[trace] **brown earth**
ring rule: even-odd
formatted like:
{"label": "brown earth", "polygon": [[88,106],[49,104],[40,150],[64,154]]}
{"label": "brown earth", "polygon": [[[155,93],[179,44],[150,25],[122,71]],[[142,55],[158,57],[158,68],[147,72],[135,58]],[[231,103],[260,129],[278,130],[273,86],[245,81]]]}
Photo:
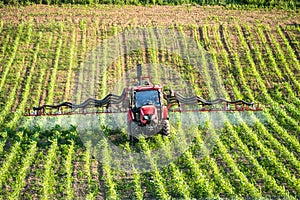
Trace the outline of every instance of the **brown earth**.
{"label": "brown earth", "polygon": [[266,24],[280,24],[285,25],[289,24],[298,25],[300,24],[300,19],[299,10],[293,11],[286,11],[274,9],[265,10],[261,9],[257,10],[235,10],[231,10],[224,7],[216,6],[189,6],[185,5],[181,6],[123,6],[101,5],[83,7],[85,6],[74,6],[66,5],[60,6],[30,5],[32,6],[20,7],[4,7],[0,8],[0,19],[6,22],[15,23],[31,20],[36,23],[43,23],[53,21],[78,22],[79,20],[94,21],[98,21],[102,24],[115,25],[128,25],[132,26],[139,25],[150,25],[199,24],[217,24],[222,23],[229,24],[237,22],[244,23],[257,24],[259,22]]}

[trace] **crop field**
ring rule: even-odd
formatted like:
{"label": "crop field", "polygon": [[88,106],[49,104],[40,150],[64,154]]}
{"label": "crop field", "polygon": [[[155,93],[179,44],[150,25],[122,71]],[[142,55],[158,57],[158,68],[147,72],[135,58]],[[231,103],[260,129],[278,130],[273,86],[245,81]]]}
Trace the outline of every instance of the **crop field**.
{"label": "crop field", "polygon": [[[299,10],[256,9],[250,10],[233,10],[217,6],[112,6],[106,5],[88,6],[68,5],[56,6],[33,5],[22,7],[3,6],[0,11],[0,199],[163,199],[242,198],[275,198],[300,199],[300,29],[300,19]],[[72,101],[75,94],[73,89],[84,75],[80,68],[91,51],[104,41],[125,30],[136,28],[149,28],[149,36],[157,34],[150,27],[163,27],[181,34],[191,37],[210,54],[213,64],[220,75],[215,81],[224,86],[223,97],[230,100],[241,99],[258,103],[263,109],[264,120],[258,120],[256,114],[250,114],[253,124],[242,121],[235,123],[229,120],[221,127],[214,130],[220,135],[208,155],[200,158],[198,154],[204,141],[203,137],[209,126],[201,127],[197,130],[193,141],[185,152],[168,165],[159,168],[150,150],[155,146],[164,146],[177,136],[176,130],[172,129],[170,138],[158,135],[149,140],[141,140],[132,148],[124,138],[119,139],[129,152],[138,147],[149,156],[151,170],[141,172],[137,170],[125,171],[112,166],[111,151],[104,142],[100,161],[87,150],[75,128],[63,128],[58,125],[48,128],[41,126],[27,127],[25,122],[35,118],[22,116],[26,108],[46,104],[55,104],[65,101]],[[156,43],[150,41],[151,49],[124,54],[122,48],[108,49],[98,56],[109,58],[109,52],[116,51],[118,56],[116,60],[108,66],[107,71],[99,76],[99,82],[90,82],[89,86],[97,88],[96,97],[101,99],[113,90],[117,82],[139,63],[166,63],[183,76],[190,83],[196,94],[206,99],[210,99],[209,82],[203,80],[207,73],[202,74],[176,56],[160,50]],[[164,69],[154,67],[155,74],[164,74]],[[90,69],[89,73],[96,74],[97,67]],[[76,93],[85,93],[84,88],[79,88]],[[46,117],[41,117],[50,123],[54,121]]]}

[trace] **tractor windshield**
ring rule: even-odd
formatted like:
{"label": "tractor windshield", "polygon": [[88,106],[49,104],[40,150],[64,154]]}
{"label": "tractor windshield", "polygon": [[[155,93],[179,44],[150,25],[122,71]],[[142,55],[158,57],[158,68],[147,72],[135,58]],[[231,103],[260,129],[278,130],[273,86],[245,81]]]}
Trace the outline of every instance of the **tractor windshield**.
{"label": "tractor windshield", "polygon": [[148,90],[146,91],[142,91],[136,92],[135,97],[135,103],[137,108],[141,107],[145,105],[153,105],[158,106],[160,105],[159,94],[157,90]]}

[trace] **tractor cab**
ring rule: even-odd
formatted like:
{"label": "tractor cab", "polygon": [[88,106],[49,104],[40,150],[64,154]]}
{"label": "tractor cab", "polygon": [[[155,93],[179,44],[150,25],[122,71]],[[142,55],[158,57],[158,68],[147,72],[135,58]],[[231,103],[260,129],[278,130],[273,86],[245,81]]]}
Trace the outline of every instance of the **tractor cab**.
{"label": "tractor cab", "polygon": [[162,88],[158,85],[145,85],[147,86],[141,85],[143,86],[133,86],[135,87],[131,88],[130,93],[131,99],[130,97],[131,103],[131,105],[130,106],[135,109],[138,109],[144,106],[149,105],[153,105],[157,107],[159,107],[163,104],[162,99],[163,99],[162,94]]}
{"label": "tractor cab", "polygon": [[160,92],[157,90],[143,90],[139,91],[136,91],[134,97],[134,104],[136,108],[139,108],[143,106],[149,105],[153,105],[157,107],[161,105],[160,98]]}
{"label": "tractor cab", "polygon": [[148,84],[150,85],[144,85],[134,86],[130,91],[130,113],[132,117],[127,120],[131,121],[132,120],[136,122],[140,125],[143,126],[147,124],[153,123],[157,124],[159,120],[161,120],[163,116],[162,114],[163,104],[162,100],[163,98],[161,94],[162,94],[162,89],[160,86],[156,85],[152,85]]}

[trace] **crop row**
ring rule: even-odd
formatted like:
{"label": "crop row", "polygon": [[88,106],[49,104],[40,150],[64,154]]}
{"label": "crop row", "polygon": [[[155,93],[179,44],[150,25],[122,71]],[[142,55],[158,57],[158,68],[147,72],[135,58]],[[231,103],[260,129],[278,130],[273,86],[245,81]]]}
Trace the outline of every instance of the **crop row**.
{"label": "crop row", "polygon": [[[192,27],[177,26],[170,29],[186,39],[184,34],[188,33],[195,37],[197,45],[202,46],[211,54],[211,59],[206,61],[203,52],[199,52],[203,65],[203,73],[186,64],[184,59],[172,58],[173,55],[159,50],[159,45],[163,45],[170,41],[156,42],[157,32],[147,27],[151,50],[123,56],[124,48],[115,45],[120,59],[108,66],[108,70],[99,77],[91,80],[88,85],[79,87],[72,92],[74,85],[84,80],[87,76],[96,77],[100,70],[95,63],[85,66],[82,62],[83,69],[75,69],[79,59],[84,59],[88,48],[88,38],[92,37],[90,44],[97,45],[99,34],[92,35],[100,28],[95,24],[91,27],[82,23],[80,27],[61,27],[57,32],[51,33],[33,32],[31,27],[20,25],[18,30],[14,35],[11,31],[0,44],[3,51],[0,58],[5,60],[1,74],[1,91],[8,90],[8,95],[0,97],[8,102],[2,106],[0,124],[7,129],[1,132],[0,149],[1,154],[0,195],[15,198],[25,194],[22,190],[26,185],[28,176],[41,181],[30,182],[26,191],[36,191],[39,198],[65,198],[72,199],[77,193],[91,200],[101,196],[113,199],[128,197],[128,193],[132,192],[137,199],[150,198],[197,198],[242,197],[249,196],[259,198],[265,196],[278,196],[291,199],[299,197],[299,180],[300,166],[298,156],[300,147],[297,135],[299,128],[297,121],[299,117],[298,81],[293,72],[300,68],[297,56],[280,28],[276,28],[277,34],[273,34],[269,27],[262,25],[254,28],[247,25],[233,25]],[[202,94],[207,98],[221,95],[228,99],[242,99],[260,102],[264,109],[263,114],[264,120],[255,114],[249,114],[250,123],[237,112],[238,120],[233,122],[228,115],[224,116],[225,122],[222,128],[214,129],[211,124],[191,130],[195,134],[195,138],[188,150],[168,166],[159,167],[159,160],[151,151],[153,146],[164,147],[177,138],[183,143],[187,140],[178,128],[182,126],[172,125],[172,138],[157,136],[150,141],[141,139],[135,148],[125,141],[126,152],[132,152],[138,147],[146,155],[151,172],[140,173],[133,164],[131,173],[121,172],[113,167],[112,160],[113,153],[106,140],[98,141],[102,149],[100,163],[81,145],[78,133],[65,131],[58,127],[54,130],[43,130],[38,134],[33,134],[34,130],[16,133],[11,130],[17,126],[24,109],[28,103],[57,103],[61,100],[72,100],[72,95],[79,103],[87,95],[85,91],[98,92],[93,94],[101,98],[111,91],[116,83],[121,90],[122,84],[117,81],[139,61],[157,63],[165,61],[176,70],[186,73],[181,77],[190,77],[190,81],[197,94]],[[199,160],[197,152],[205,151],[205,132],[219,136],[209,154]],[[153,65],[153,81],[158,82],[169,77],[159,71],[168,71]],[[106,27],[101,36],[109,38],[108,32],[117,33],[122,30],[117,27]],[[104,61],[110,59],[109,51],[110,44],[104,44],[104,50],[101,56]],[[172,158],[172,149],[166,149],[161,158]],[[282,82],[287,87],[273,92],[273,86]],[[189,51],[183,39],[180,50],[185,53]],[[209,68],[212,64],[218,77],[212,77]],[[34,48],[29,54],[20,54],[30,47]],[[18,181],[14,183],[8,183],[11,177]],[[66,79],[65,83],[60,82],[61,77]],[[212,87],[219,87],[219,91],[214,91]],[[9,114],[13,107],[17,112]],[[80,193],[78,185],[82,188],[84,194]],[[18,166],[16,171],[10,170]],[[14,73],[16,79],[11,78]],[[104,116],[101,121],[106,122]],[[100,87],[95,90],[98,83]],[[284,49],[280,41],[285,45]]]}

